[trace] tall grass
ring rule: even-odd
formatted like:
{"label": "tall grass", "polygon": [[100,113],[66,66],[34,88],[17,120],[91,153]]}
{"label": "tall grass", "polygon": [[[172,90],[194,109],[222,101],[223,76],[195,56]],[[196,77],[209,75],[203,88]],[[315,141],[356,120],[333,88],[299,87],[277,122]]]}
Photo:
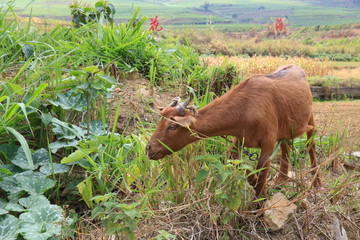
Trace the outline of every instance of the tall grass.
{"label": "tall grass", "polygon": [[210,69],[215,66],[216,67],[224,67],[228,65],[232,65],[238,70],[241,77],[246,78],[252,75],[257,74],[268,74],[274,71],[279,67],[283,65],[290,64],[294,64],[299,66],[303,68],[307,76],[323,76],[328,75],[331,71],[331,64],[327,61],[320,61],[312,59],[307,58],[295,57],[291,58],[271,57],[254,57],[250,58],[232,57],[228,57],[220,56],[218,57],[204,57],[203,60],[204,64]]}

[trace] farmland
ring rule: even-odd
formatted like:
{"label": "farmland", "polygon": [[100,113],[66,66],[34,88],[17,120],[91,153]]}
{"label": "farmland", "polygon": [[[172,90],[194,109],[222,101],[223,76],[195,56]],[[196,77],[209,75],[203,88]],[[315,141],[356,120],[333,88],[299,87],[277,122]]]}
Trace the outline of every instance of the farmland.
{"label": "farmland", "polygon": [[[316,152],[324,187],[316,189],[311,188],[310,162],[307,153],[307,141],[305,135],[289,143],[292,150],[290,155],[291,169],[289,181],[276,185],[274,179],[279,172],[280,150],[274,150],[266,196],[257,198],[246,177],[254,172],[259,149],[241,149],[239,159],[229,159],[230,138],[215,137],[194,143],[159,161],[150,161],[144,149],[155,128],[160,115],[155,106],[168,106],[174,97],[194,94],[193,104],[200,109],[233,86],[254,74],[269,74],[283,64],[295,64],[304,68],[310,85],[326,87],[360,87],[360,54],[359,25],[355,17],[359,1],[240,1],[209,2],[210,13],[204,13],[204,1],[112,1],[117,10],[114,24],[104,10],[96,20],[77,25],[58,20],[71,20],[69,7],[61,1],[28,1],[20,0],[0,8],[0,239],[245,239],[331,239],[334,235],[334,218],[339,220],[349,239],[360,238],[359,196],[360,165],[353,152],[360,151],[359,101],[341,95],[341,101],[322,101],[314,99],[313,109],[316,123]],[[264,202],[280,191],[298,208],[285,226],[274,232],[264,221]],[[290,24],[284,33],[276,33],[272,25],[264,26],[274,14],[287,14]],[[150,31],[148,17],[161,16],[161,31]],[[189,27],[197,22],[206,22],[211,18],[213,26]],[[251,21],[245,12],[252,15],[260,10],[265,13]],[[177,22],[185,22],[188,27],[178,28]],[[31,3],[23,12],[19,7]],[[31,6],[33,18],[27,18]],[[89,1],[90,7],[97,1]]]}
{"label": "farmland", "polygon": [[[270,1],[266,0],[258,1],[251,0],[239,1],[232,0],[224,1],[204,1],[200,0],[188,1],[164,0],[152,1],[148,0],[138,1],[126,1],[112,1],[117,10],[115,17],[118,19],[128,19],[133,9],[137,7],[141,7],[143,15],[151,17],[157,15],[162,19],[164,24],[169,25],[176,28],[182,25],[199,26],[203,28],[210,24],[219,29],[244,29],[238,24],[244,24],[250,27],[262,27],[263,24],[268,24],[271,17],[287,17],[292,26],[304,26],[327,25],[354,23],[358,22],[360,5],[358,1],[349,0],[341,1],[321,1],[317,0],[305,1]],[[19,15],[32,15],[38,17],[55,18],[61,20],[69,20],[70,11],[66,5],[72,1],[64,1],[56,0],[50,1],[38,0],[34,1],[26,0],[16,0],[15,2]],[[97,0],[89,0],[88,3],[94,4]]]}

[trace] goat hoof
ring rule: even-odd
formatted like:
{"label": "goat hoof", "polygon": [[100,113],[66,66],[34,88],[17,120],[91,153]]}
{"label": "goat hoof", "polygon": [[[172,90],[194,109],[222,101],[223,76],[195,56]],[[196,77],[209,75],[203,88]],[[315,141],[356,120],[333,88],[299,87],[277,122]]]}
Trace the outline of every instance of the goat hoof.
{"label": "goat hoof", "polygon": [[323,184],[321,180],[318,178],[317,178],[313,181],[312,185],[313,187],[318,188],[322,188]]}
{"label": "goat hoof", "polygon": [[284,184],[285,183],[290,179],[288,176],[281,175],[281,176],[276,177],[275,181],[274,179],[274,184],[275,186]]}

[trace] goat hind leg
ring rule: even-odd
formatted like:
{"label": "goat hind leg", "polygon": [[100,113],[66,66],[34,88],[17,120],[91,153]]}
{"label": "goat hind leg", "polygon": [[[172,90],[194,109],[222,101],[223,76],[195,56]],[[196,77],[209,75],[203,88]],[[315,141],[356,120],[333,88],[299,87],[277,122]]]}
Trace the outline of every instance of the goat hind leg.
{"label": "goat hind leg", "polygon": [[277,185],[282,183],[286,181],[289,177],[288,178],[289,164],[289,146],[286,139],[283,139],[281,143],[281,147],[282,155],[280,159],[280,171],[278,174],[278,175],[275,180],[275,184]]}
{"label": "goat hind leg", "polygon": [[[314,128],[307,132],[307,143],[308,151],[310,156],[311,166],[311,172],[314,176],[314,179],[312,183],[312,186],[317,187],[323,186],[320,178],[320,172],[317,164],[316,157],[315,145],[314,136]],[[313,117],[312,115],[309,121],[309,125],[314,126],[315,126]]]}

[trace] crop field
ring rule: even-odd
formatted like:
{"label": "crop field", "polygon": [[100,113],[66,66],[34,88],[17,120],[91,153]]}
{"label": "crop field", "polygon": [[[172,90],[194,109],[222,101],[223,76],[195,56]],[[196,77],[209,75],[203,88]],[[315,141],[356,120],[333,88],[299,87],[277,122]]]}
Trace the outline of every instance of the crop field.
{"label": "crop field", "polygon": [[[261,1],[209,1],[213,21],[223,22],[216,28],[191,28],[191,24],[208,20],[209,15],[202,10],[205,1],[112,1],[117,10],[115,17],[107,1],[87,1],[92,8],[97,3],[97,9],[76,5],[70,15],[69,6],[58,0],[46,1],[16,0],[9,4],[0,3],[0,239],[13,240],[47,239],[51,240],[146,239],[152,240],[185,239],[334,239],[335,235],[345,231],[348,239],[360,239],[360,165],[356,152],[360,152],[360,101],[345,95],[338,101],[322,101],[314,98],[313,109],[316,125],[316,133],[312,139],[316,144],[316,155],[323,186],[312,188],[313,177],[308,154],[308,141],[305,135],[286,142],[291,150],[288,156],[291,164],[288,180],[278,183],[274,180],[280,173],[280,144],[273,150],[265,194],[256,197],[254,189],[248,182],[248,177],[262,171],[256,169],[260,150],[240,147],[238,159],[231,159],[230,154],[232,147],[231,136],[212,137],[195,142],[160,160],[150,160],[146,152],[146,146],[161,118],[158,108],[167,106],[178,96],[185,98],[191,93],[194,97],[190,109],[195,112],[253,74],[269,74],[284,64],[297,64],[305,70],[309,84],[324,87],[360,87],[360,71],[359,23],[351,24],[359,1]],[[301,16],[298,21],[312,18],[316,25],[288,28],[286,33],[277,34],[272,27],[262,26],[261,16],[250,23],[240,24],[244,10],[249,12],[264,11],[265,20],[270,12],[289,13],[289,17]],[[284,206],[274,207],[265,205],[279,192],[290,202],[284,205],[295,207],[285,225],[276,230],[265,218],[269,210],[282,210]],[[330,16],[337,25],[317,26],[322,21],[307,16],[306,7],[322,16]],[[157,15],[165,18],[158,29],[149,30],[148,17]],[[190,19],[187,28],[168,28],[164,21],[181,22]],[[240,11],[238,16],[232,16],[232,10]],[[230,19],[238,25],[225,24]],[[227,27],[238,32],[224,31]],[[33,18],[26,17],[32,11]],[[57,22],[62,18],[68,22]]]}
{"label": "crop field", "polygon": [[[292,26],[302,26],[325,25],[352,23],[358,22],[358,12],[360,8],[359,2],[350,0],[344,1],[319,1],[315,0],[309,1],[270,1],[266,0],[260,1],[248,0],[239,2],[234,0],[224,1],[204,1],[200,0],[190,1],[175,1],[177,0],[158,1],[142,0],[144,1],[114,0],[112,2],[117,10],[115,17],[123,20],[129,18],[134,8],[141,7],[141,14],[150,17],[157,15],[163,20],[164,24],[175,25],[200,25],[205,26],[210,23],[215,26],[226,23],[229,29],[234,29],[240,24],[250,24],[257,26],[269,23],[271,17],[286,17]],[[66,5],[72,1],[66,1],[54,0],[50,1],[40,0],[15,0],[14,2],[17,10],[20,15],[28,15],[31,13],[33,16],[51,18],[55,17],[62,20],[69,19],[70,12]],[[88,4],[94,4],[97,0],[88,0]],[[204,3],[208,4],[206,10]]]}

